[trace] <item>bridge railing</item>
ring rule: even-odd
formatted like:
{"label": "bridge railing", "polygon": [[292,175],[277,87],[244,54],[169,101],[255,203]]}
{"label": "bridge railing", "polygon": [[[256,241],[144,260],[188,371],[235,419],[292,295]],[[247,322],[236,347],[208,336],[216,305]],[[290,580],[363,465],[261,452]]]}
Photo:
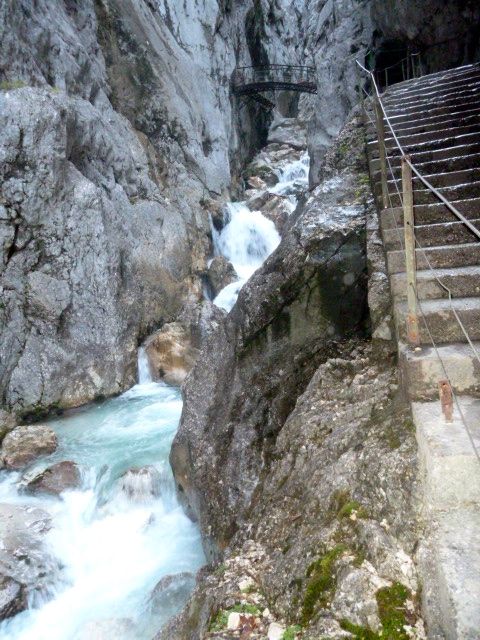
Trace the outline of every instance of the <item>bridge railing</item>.
{"label": "bridge railing", "polygon": [[315,68],[307,66],[293,65],[269,64],[271,65],[237,67],[234,71],[232,76],[231,83],[233,93],[238,94],[246,93],[250,88],[258,90],[266,86],[269,88],[276,88],[289,87],[312,92],[316,91],[316,81]]}

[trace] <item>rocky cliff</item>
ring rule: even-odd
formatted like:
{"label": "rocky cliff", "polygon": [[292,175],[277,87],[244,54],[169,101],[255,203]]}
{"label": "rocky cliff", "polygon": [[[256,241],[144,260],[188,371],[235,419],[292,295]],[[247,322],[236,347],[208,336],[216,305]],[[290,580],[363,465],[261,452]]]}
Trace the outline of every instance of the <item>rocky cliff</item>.
{"label": "rocky cliff", "polygon": [[280,51],[294,38],[295,7],[286,9],[281,25],[268,26],[262,3],[201,2],[174,3],[139,0],[36,1],[4,2],[0,9],[0,121],[1,192],[0,197],[1,294],[0,319],[0,391],[3,403],[21,412],[81,404],[95,397],[117,393],[135,380],[135,354],[139,341],[153,329],[175,319],[182,308],[202,297],[201,277],[209,251],[208,201],[226,196],[235,171],[264,138],[266,119],[254,108],[233,110],[229,94],[229,79],[234,66],[273,49]]}
{"label": "rocky cliff", "polygon": [[[243,289],[236,306],[202,353],[186,383],[184,413],[171,455],[179,497],[202,528],[207,554],[221,565],[205,571],[186,611],[165,630],[162,638],[235,638],[247,624],[251,638],[263,638],[272,625],[304,638],[377,637],[382,627],[399,633],[391,638],[424,637],[418,609],[418,585],[413,558],[418,531],[415,502],[416,482],[416,448],[411,419],[398,391],[396,366],[392,351],[385,269],[378,241],[364,155],[363,127],[357,114],[342,133],[333,149],[327,154],[321,181],[289,228],[279,248]],[[244,615],[235,628],[226,629],[231,615],[237,611]],[[367,338],[367,328],[377,337]]]}

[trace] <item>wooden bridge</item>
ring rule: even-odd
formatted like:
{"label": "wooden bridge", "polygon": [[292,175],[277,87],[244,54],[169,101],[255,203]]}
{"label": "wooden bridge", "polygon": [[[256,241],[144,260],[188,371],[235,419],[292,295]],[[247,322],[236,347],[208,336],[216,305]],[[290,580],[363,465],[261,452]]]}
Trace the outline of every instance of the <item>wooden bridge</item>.
{"label": "wooden bridge", "polygon": [[260,95],[263,92],[278,90],[284,90],[314,94],[318,93],[314,67],[306,66],[271,64],[270,65],[237,67],[233,73],[231,81],[231,93],[238,96],[247,96],[266,106],[275,106],[268,99]]}

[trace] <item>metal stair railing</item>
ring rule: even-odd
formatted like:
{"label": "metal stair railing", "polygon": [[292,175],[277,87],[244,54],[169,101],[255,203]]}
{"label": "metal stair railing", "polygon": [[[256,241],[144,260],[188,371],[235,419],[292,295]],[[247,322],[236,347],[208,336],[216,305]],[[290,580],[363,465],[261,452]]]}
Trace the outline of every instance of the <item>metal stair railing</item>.
{"label": "metal stair railing", "polygon": [[[393,219],[400,243],[406,254],[407,298],[408,311],[407,322],[407,335],[410,345],[419,349],[419,339],[417,309],[421,312],[422,320],[446,380],[439,381],[440,397],[447,422],[452,422],[451,412],[445,410],[444,401],[447,394],[455,404],[477,460],[480,464],[480,452],[476,444],[448,374],[447,368],[439,350],[429,326],[419,298],[416,283],[416,247],[421,251],[430,271],[437,282],[447,293],[450,308],[466,339],[475,359],[480,363],[480,355],[466,329],[453,304],[454,297],[450,289],[438,276],[429,259],[424,247],[420,244],[415,235],[412,174],[416,175],[429,190],[433,193],[480,239],[480,231],[465,218],[417,169],[412,162],[410,157],[406,155],[387,114],[375,78],[372,73],[356,60],[357,65],[370,76],[375,90],[374,102],[376,118],[376,123],[372,120],[365,108],[365,113],[372,125],[376,127],[381,167],[382,197],[383,206],[392,210]],[[384,117],[401,154],[402,168],[402,188],[399,187],[399,181],[394,172],[385,142]],[[404,215],[404,232],[402,235],[395,213],[387,183],[387,165],[392,178]],[[364,89],[367,98],[372,98]]]}

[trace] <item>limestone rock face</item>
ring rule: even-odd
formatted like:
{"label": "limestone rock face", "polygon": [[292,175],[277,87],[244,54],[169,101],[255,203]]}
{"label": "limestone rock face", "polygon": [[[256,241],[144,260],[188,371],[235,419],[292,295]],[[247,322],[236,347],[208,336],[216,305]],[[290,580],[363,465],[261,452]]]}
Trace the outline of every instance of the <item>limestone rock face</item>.
{"label": "limestone rock face", "polygon": [[50,427],[43,425],[33,425],[29,426],[21,426],[16,428],[5,436],[2,444],[1,453],[3,465],[8,469],[20,469],[26,466],[42,455],[47,455],[53,453],[57,447],[57,437],[54,431]]}
{"label": "limestone rock face", "polygon": [[77,464],[70,461],[65,461],[54,464],[37,474],[32,478],[28,478],[25,487],[26,492],[34,494],[41,493],[45,493],[53,495],[59,495],[66,490],[79,488],[81,481],[81,474]]}
{"label": "limestone rock face", "polygon": [[[233,175],[265,138],[268,117],[255,105],[239,111],[230,100],[230,76],[235,66],[275,51],[285,57],[295,38],[298,10],[282,0],[283,28],[267,24],[268,2],[225,3],[209,0],[199,4],[114,0],[87,0],[79,4],[45,0],[35,3],[22,0],[4,5],[0,13],[0,125],[2,132],[0,143],[0,394],[8,406],[23,413],[54,405],[75,407],[97,396],[116,394],[135,382],[136,349],[140,341],[155,327],[174,322],[186,304],[195,304],[200,296],[209,248],[209,219],[203,201],[225,199]],[[264,40],[257,48],[258,33]]]}
{"label": "limestone rock face", "polygon": [[[172,448],[171,459],[180,498],[190,514],[198,519],[206,540],[207,552],[215,556],[227,545],[237,527],[241,526],[251,506],[272,445],[299,396],[318,365],[337,350],[336,342],[363,331],[366,309],[365,207],[356,199],[357,179],[354,166],[333,174],[314,192],[285,235],[279,247],[244,287],[234,308],[209,338],[184,387],[185,404],[180,427]],[[362,139],[356,123],[352,125],[351,144],[361,151]],[[219,486],[228,487],[228,491],[218,491]]]}
{"label": "limestone rock face", "polygon": [[222,311],[209,302],[205,301],[195,306],[186,307],[180,315],[177,322],[167,324],[148,338],[144,345],[149,362],[151,374],[154,380],[161,380],[173,385],[181,385],[197,359],[200,350],[210,333],[215,330],[223,315]]}
{"label": "limestone rock face", "polygon": [[208,269],[207,275],[213,298],[225,287],[229,284],[236,281],[238,277],[232,264],[223,256],[216,256],[212,261]]}
{"label": "limestone rock face", "polygon": [[15,428],[17,424],[17,420],[15,415],[10,412],[0,409],[0,443],[6,435]]}

